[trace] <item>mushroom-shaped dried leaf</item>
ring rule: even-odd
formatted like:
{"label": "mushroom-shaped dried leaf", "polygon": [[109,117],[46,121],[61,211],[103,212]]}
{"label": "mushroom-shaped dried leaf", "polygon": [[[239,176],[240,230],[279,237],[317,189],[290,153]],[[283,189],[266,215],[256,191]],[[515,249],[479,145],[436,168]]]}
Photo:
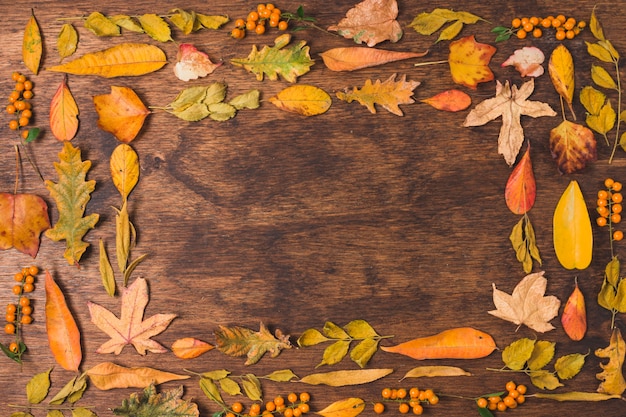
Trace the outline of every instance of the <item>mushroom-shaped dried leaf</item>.
{"label": "mushroom-shaped dried leaf", "polygon": [[94,96],[93,99],[99,117],[98,122],[98,127],[112,134],[121,142],[128,143],[135,139],[142,127],[145,119],[150,112],[132,89],[128,87],[111,86],[111,93],[107,94]]}
{"label": "mushroom-shaped dried leaf", "polygon": [[517,50],[506,60],[501,65],[502,67],[509,66],[514,66],[517,71],[519,72],[522,77],[539,77],[544,73],[544,69],[542,65],[545,59],[545,56],[539,48],[535,47],[524,47]]}

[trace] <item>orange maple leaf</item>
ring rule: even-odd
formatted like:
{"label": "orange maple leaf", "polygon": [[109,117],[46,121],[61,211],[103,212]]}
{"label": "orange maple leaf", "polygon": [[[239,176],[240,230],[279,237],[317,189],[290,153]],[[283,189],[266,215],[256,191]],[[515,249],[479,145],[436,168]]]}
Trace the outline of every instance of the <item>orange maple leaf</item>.
{"label": "orange maple leaf", "polygon": [[147,351],[154,353],[163,353],[168,350],[159,343],[150,338],[164,331],[176,316],[175,314],[156,314],[143,321],[143,314],[149,300],[147,281],[142,278],[138,278],[128,287],[124,289],[122,295],[121,318],[117,318],[113,313],[101,306],[92,302],[88,304],[92,322],[112,338],[101,346],[95,352],[100,353],[109,353],[120,354],[125,345],[132,344],[140,355],[145,355]]}

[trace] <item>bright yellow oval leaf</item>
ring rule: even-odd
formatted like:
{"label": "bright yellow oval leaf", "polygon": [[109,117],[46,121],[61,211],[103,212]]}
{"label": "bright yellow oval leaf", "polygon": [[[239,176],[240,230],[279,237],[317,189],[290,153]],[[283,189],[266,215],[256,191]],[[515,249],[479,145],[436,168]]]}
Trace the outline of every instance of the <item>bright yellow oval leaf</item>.
{"label": "bright yellow oval leaf", "polygon": [[37,74],[39,69],[43,49],[40,29],[34,15],[32,14],[26,26],[23,37],[22,51],[22,55],[24,63],[29,70],[35,74]]}
{"label": "bright yellow oval leaf", "polygon": [[312,116],[325,113],[331,107],[332,100],[329,94],[320,88],[310,85],[294,85],[284,89],[274,96],[269,99],[270,102],[280,109],[286,111],[300,114],[304,116]]}
{"label": "bright yellow oval leaf", "polygon": [[134,139],[140,130],[146,117],[150,112],[132,89],[127,87],[111,86],[111,94],[93,96],[93,100],[99,117],[98,122],[98,127],[112,134],[121,142],[128,143]]}
{"label": "bright yellow oval leaf", "polygon": [[50,128],[54,136],[60,141],[67,141],[72,140],[77,133],[79,122],[77,117],[79,113],[76,102],[64,79],[59,86],[51,102],[49,119],[50,123]]}
{"label": "bright yellow oval leaf", "polygon": [[139,166],[138,155],[130,145],[124,143],[117,146],[113,152],[110,159],[110,169],[113,182],[115,186],[125,200],[137,183],[139,178]]}
{"label": "bright yellow oval leaf", "polygon": [[100,51],[86,54],[81,57],[67,63],[47,68],[50,71],[63,72],[78,75],[96,75],[108,78],[123,76],[138,76],[156,71],[162,67],[168,62],[165,54],[161,49],[154,45],[135,43],[125,43]]}
{"label": "bright yellow oval leaf", "polygon": [[362,399],[358,398],[349,398],[337,401],[315,413],[324,417],[355,417],[363,411],[365,407],[365,403]]}
{"label": "bright yellow oval leaf", "polygon": [[591,223],[585,201],[577,181],[572,180],[567,188],[562,195],[555,210],[553,220],[553,243],[557,258],[563,267],[567,269],[585,269],[590,265],[592,256],[593,242],[593,237]]}
{"label": "bright yellow oval leaf", "polygon": [[569,50],[562,44],[559,44],[553,51],[550,58],[548,67],[551,80],[558,94],[566,101],[575,120],[576,118],[572,106],[575,85],[574,74],[574,65],[573,58]]}

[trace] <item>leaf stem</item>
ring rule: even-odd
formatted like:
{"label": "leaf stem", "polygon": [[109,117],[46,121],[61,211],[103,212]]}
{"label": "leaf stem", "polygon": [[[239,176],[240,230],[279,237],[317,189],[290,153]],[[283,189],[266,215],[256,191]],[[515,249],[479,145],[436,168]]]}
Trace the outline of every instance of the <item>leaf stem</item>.
{"label": "leaf stem", "polygon": [[434,61],[419,63],[414,64],[415,67],[422,66],[440,64],[450,62],[447,60],[441,60],[439,61]]}
{"label": "leaf stem", "polygon": [[616,134],[615,141],[613,147],[608,163],[611,164],[615,154],[618,144],[620,140],[619,138],[621,117],[621,104],[622,96],[621,81],[619,65],[619,59],[614,59],[616,73],[617,91],[618,95],[617,104],[617,111]]}

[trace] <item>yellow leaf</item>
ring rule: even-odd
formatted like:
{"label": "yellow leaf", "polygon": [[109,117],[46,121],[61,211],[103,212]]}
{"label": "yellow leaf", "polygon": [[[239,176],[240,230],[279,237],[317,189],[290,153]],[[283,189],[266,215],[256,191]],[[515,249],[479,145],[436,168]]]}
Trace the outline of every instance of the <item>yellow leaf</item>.
{"label": "yellow leaf", "polygon": [[395,81],[396,74],[392,74],[389,78],[383,82],[379,80],[373,83],[368,79],[360,90],[356,87],[351,91],[347,91],[343,92],[339,91],[336,94],[339,99],[350,103],[356,100],[367,108],[372,114],[376,113],[375,104],[380,104],[387,110],[392,113],[399,116],[403,116],[403,112],[399,109],[399,104],[409,104],[414,103],[413,97],[413,90],[421,83],[417,81],[406,81],[406,75],[403,75],[399,81]]}
{"label": "yellow leaf", "polygon": [[104,243],[101,238],[99,241],[99,270],[101,277],[102,282],[106,292],[112,297],[115,295],[116,288],[115,281],[114,273],[108,257]]}
{"label": "yellow leaf", "polygon": [[402,379],[407,378],[433,377],[450,376],[471,376],[471,373],[466,371],[461,368],[452,366],[420,366],[412,369],[407,372]]}
{"label": "yellow leaf", "polygon": [[592,11],[591,18],[590,17],[589,27],[594,37],[599,40],[605,40],[605,39],[602,27],[596,16],[595,11],[595,6]]}
{"label": "yellow leaf", "polygon": [[120,27],[110,19],[99,12],[92,12],[85,20],[84,26],[97,36],[103,37],[114,36],[121,36]]}
{"label": "yellow leaf", "polygon": [[98,122],[98,127],[112,134],[121,142],[128,143],[134,139],[143,125],[145,119],[150,112],[145,106],[133,90],[127,87],[111,86],[111,94],[93,96],[93,100],[99,117]]}
{"label": "yellow leaf", "polygon": [[131,387],[138,388],[143,388],[153,384],[159,384],[170,381],[187,379],[191,376],[185,375],[180,375],[147,367],[123,367],[110,362],[103,362],[93,367],[86,372],[94,386],[101,390],[107,390],[117,388],[127,388]]}
{"label": "yellow leaf", "polygon": [[356,385],[368,383],[377,380],[386,376],[393,372],[393,369],[384,369],[386,368],[376,369],[370,369],[346,370],[337,371],[333,371],[325,373],[320,373],[310,374],[300,379],[299,382],[300,382],[312,385],[324,385],[336,387],[352,385]]}
{"label": "yellow leaf", "polygon": [[161,49],[156,46],[147,44],[124,43],[101,51],[86,54],[79,58],[65,64],[54,66],[46,69],[51,71],[62,72],[79,75],[96,75],[108,78],[123,76],[138,76],[156,71],[162,67],[168,62],[165,54]]}
{"label": "yellow leaf", "polygon": [[473,89],[477,88],[478,83],[487,82],[494,79],[494,75],[489,67],[489,63],[492,57],[496,52],[496,48],[488,44],[476,42],[475,36],[467,36],[451,43],[449,47],[450,51],[448,60],[452,77],[455,83],[463,85]]}
{"label": "yellow leaf", "polygon": [[601,44],[599,42],[595,43],[586,42],[588,54],[604,62],[613,62],[613,58],[610,51]]}
{"label": "yellow leaf", "polygon": [[62,59],[72,55],[75,51],[77,47],[78,41],[78,35],[76,30],[71,24],[67,23],[62,26],[60,33],[57,38],[57,47],[59,55]]}
{"label": "yellow leaf", "polygon": [[555,210],[553,218],[553,242],[557,258],[563,267],[567,269],[584,269],[588,267],[591,262],[593,246],[593,236],[590,218],[583,195],[577,181],[572,180],[567,188],[562,195]]}
{"label": "yellow leaf", "polygon": [[76,102],[67,85],[65,80],[63,80],[56,92],[52,100],[50,110],[50,128],[54,136],[60,141],[69,141],[73,139],[78,129],[79,122],[77,117],[79,113]]}
{"label": "yellow leaf", "polygon": [[590,128],[603,135],[610,131],[614,126],[617,116],[615,111],[612,107],[609,100],[600,110],[600,111],[597,115],[591,114],[587,115],[586,122],[589,127]]}
{"label": "yellow leaf", "polygon": [[592,65],[591,72],[592,79],[594,83],[601,87],[609,89],[617,89],[617,85],[607,70],[600,66],[596,65]]}
{"label": "yellow leaf", "polygon": [[125,200],[137,183],[139,178],[139,163],[137,154],[131,146],[127,144],[121,144],[116,147],[111,156],[110,161],[110,169],[113,182],[115,186]]}
{"label": "yellow leaf", "polygon": [[550,58],[548,67],[551,80],[557,92],[567,103],[573,116],[574,120],[576,120],[572,105],[575,84],[574,81],[574,65],[572,56],[569,50],[562,44],[561,44],[553,50]]}
{"label": "yellow leaf", "polygon": [[609,346],[595,351],[595,356],[602,358],[608,358],[609,362],[605,364],[601,363],[600,365],[604,372],[597,373],[596,378],[602,381],[597,390],[600,393],[612,395],[621,395],[626,389],[626,382],[622,372],[626,351],[626,344],[623,339],[619,328],[615,327],[612,333]]}
{"label": "yellow leaf", "polygon": [[33,13],[31,16],[26,26],[23,37],[22,52],[22,57],[25,65],[32,73],[37,74],[38,72],[43,50],[41,34],[40,31],[39,26]]}
{"label": "yellow leaf", "polygon": [[323,89],[310,85],[294,85],[284,89],[274,96],[269,99],[270,102],[280,109],[290,112],[296,113],[305,116],[312,116],[325,113],[330,107],[332,103],[331,97]]}
{"label": "yellow leaf", "polygon": [[365,403],[362,399],[358,398],[349,398],[337,401],[329,405],[322,410],[315,413],[325,417],[355,417],[363,411],[365,407]]}
{"label": "yellow leaf", "polygon": [[580,93],[580,101],[590,115],[598,115],[600,112],[606,100],[606,95],[593,87],[589,86],[584,86]]}
{"label": "yellow leaf", "polygon": [[147,34],[154,39],[161,42],[165,42],[173,40],[171,37],[171,31],[169,25],[159,16],[155,14],[145,14],[138,17],[138,19],[142,27]]}

